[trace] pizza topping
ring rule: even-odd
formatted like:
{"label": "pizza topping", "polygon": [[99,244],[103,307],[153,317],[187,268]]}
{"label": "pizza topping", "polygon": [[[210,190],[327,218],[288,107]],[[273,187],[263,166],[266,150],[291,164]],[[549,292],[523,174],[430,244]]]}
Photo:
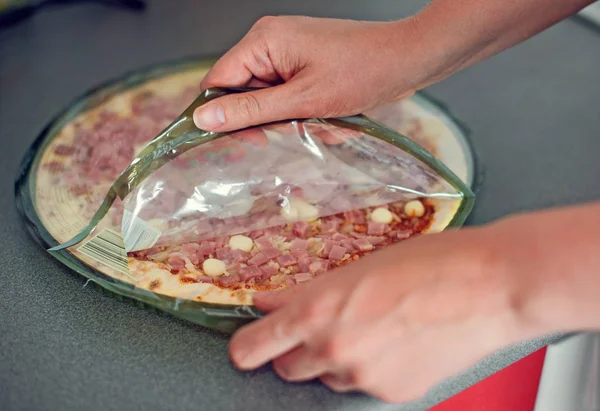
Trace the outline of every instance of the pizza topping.
{"label": "pizza topping", "polygon": [[55,155],[66,156],[72,155],[76,150],[75,147],[63,144],[60,144],[55,146],[53,151]]}
{"label": "pizza topping", "polygon": [[347,249],[344,247],[337,245],[333,245],[327,257],[331,260],[341,260],[345,256]]}
{"label": "pizza topping", "polygon": [[176,273],[186,268],[186,261],[185,257],[182,253],[178,252],[174,252],[169,255],[167,261],[169,265],[171,268],[171,272]]}
{"label": "pizza topping", "polygon": [[332,219],[323,223],[321,228],[321,232],[330,234],[335,232],[338,230],[340,223],[337,219]]}
{"label": "pizza topping", "polygon": [[217,248],[215,252],[216,256],[219,260],[225,261],[229,261],[231,258],[231,251],[229,248],[221,247]]}
{"label": "pizza topping", "polygon": [[354,239],[352,243],[358,251],[360,251],[364,252],[373,250],[374,246],[368,239],[364,238],[360,238],[358,239]]}
{"label": "pizza topping", "polygon": [[308,256],[308,251],[304,249],[291,249],[290,252],[291,255],[297,259],[301,259],[302,258]]}
{"label": "pizza topping", "polygon": [[305,271],[310,271],[310,273],[315,274],[321,274],[327,271],[329,265],[327,261],[318,259],[318,260],[313,261],[308,264],[307,270],[302,270]]}
{"label": "pizza topping", "polygon": [[405,214],[410,217],[422,217],[425,213],[425,208],[421,201],[417,200],[411,200],[405,204],[404,209]]}
{"label": "pizza topping", "polygon": [[293,238],[291,242],[289,244],[289,248],[291,251],[298,250],[307,250],[308,246],[308,241],[303,239],[297,238]]}
{"label": "pizza topping", "polygon": [[270,265],[272,264],[268,264],[261,267],[260,268],[261,273],[261,278],[263,281],[266,280],[275,275],[279,272],[279,266],[276,264]]}
{"label": "pizza topping", "polygon": [[182,245],[180,251],[183,255],[189,259],[194,265],[197,265],[203,261],[203,256],[200,250],[200,246],[195,243],[188,243]]}
{"label": "pizza topping", "polygon": [[222,261],[214,258],[210,258],[205,260],[202,266],[204,273],[210,276],[218,276],[223,274],[226,270],[226,264]]}
{"label": "pizza topping", "polygon": [[[268,290],[286,285],[305,282],[332,269],[345,265],[381,248],[420,233],[430,223],[434,208],[418,201],[425,208],[423,217],[398,218],[405,210],[405,203],[390,204],[386,207],[358,210],[322,218],[312,223],[305,221],[290,222],[286,225],[272,226],[266,229],[225,237],[221,237],[169,247],[161,247],[130,253],[133,257],[167,263],[171,272],[194,282],[211,282],[220,287],[236,289],[243,287]],[[388,212],[394,217],[389,224],[378,221],[379,208]],[[205,276],[194,274],[201,268]]]}
{"label": "pizza topping", "polygon": [[297,263],[296,259],[295,257],[289,254],[285,254],[287,255],[282,255],[276,259],[278,263],[281,267],[288,267]]}
{"label": "pizza topping", "polygon": [[233,259],[236,261],[240,263],[244,263],[248,261],[250,259],[251,255],[251,254],[243,250],[239,249],[233,249],[231,254]]}
{"label": "pizza topping", "polygon": [[373,246],[376,246],[385,242],[386,240],[386,238],[382,236],[368,236],[367,239]]}
{"label": "pizza topping", "polygon": [[253,240],[249,237],[242,235],[233,235],[229,241],[229,245],[232,250],[240,250],[245,252],[249,252],[253,249],[254,244]]}
{"label": "pizza topping", "polygon": [[241,267],[239,271],[239,277],[241,281],[247,281],[254,278],[260,277],[263,273],[258,267],[252,266],[248,266],[246,267]]}
{"label": "pizza topping", "polygon": [[368,225],[367,234],[371,236],[380,236],[384,234],[386,228],[386,224],[378,222],[370,222]]}
{"label": "pizza topping", "polygon": [[223,287],[230,287],[239,282],[241,278],[242,277],[235,276],[223,275],[218,278],[218,284]]}
{"label": "pizza topping", "polygon": [[212,254],[215,252],[216,248],[216,244],[215,242],[207,241],[202,241],[200,244],[200,251],[203,255],[207,256]]}
{"label": "pizza topping", "polygon": [[376,209],[371,213],[371,219],[373,222],[386,224],[390,224],[393,220],[393,214],[386,208],[380,207]]}
{"label": "pizza topping", "polygon": [[260,252],[248,260],[248,265],[255,266],[259,266],[264,264],[268,262],[270,260],[269,259],[266,255],[261,252]]}
{"label": "pizza topping", "polygon": [[310,227],[310,226],[307,222],[303,221],[299,221],[295,223],[294,224],[292,229],[293,233],[302,238],[306,238],[308,234]]}
{"label": "pizza topping", "polygon": [[312,279],[312,275],[308,273],[298,273],[293,276],[296,283],[300,283],[304,282],[309,281]]}

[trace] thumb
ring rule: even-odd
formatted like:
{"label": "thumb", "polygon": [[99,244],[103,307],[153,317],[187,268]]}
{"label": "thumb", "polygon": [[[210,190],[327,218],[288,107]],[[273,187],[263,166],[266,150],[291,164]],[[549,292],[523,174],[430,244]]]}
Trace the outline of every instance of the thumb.
{"label": "thumb", "polygon": [[291,81],[283,84],[254,91],[227,95],[216,99],[196,109],[194,113],[194,122],[198,128],[209,131],[232,131],[255,125],[276,121],[294,118],[305,118],[308,114],[305,88],[295,81]]}

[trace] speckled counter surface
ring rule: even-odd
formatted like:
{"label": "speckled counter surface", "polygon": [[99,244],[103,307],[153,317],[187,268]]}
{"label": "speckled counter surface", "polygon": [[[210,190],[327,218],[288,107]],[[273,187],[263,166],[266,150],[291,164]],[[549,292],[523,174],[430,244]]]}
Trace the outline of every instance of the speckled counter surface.
{"label": "speckled counter surface", "polygon": [[[436,387],[422,401],[404,406],[383,404],[360,395],[335,395],[317,384],[287,385],[266,368],[250,374],[237,373],[228,362],[226,336],[124,303],[90,286],[40,249],[21,225],[13,202],[13,180],[23,154],[47,121],[85,90],[131,69],[187,55],[219,53],[235,43],[261,14],[307,14],[369,19],[391,19],[410,14],[423,5],[420,1],[270,1],[162,1],[153,1],[144,15],[92,4],[45,11],[30,20],[0,31],[0,200],[0,409],[7,410],[276,410],[390,410],[421,411],[547,344],[552,338],[521,344],[497,353],[461,375]],[[449,105],[454,113],[472,128],[474,143],[486,174],[470,224],[484,223],[514,212],[600,198],[600,110],[600,35],[572,21],[566,21],[531,41],[430,88],[429,92]]]}

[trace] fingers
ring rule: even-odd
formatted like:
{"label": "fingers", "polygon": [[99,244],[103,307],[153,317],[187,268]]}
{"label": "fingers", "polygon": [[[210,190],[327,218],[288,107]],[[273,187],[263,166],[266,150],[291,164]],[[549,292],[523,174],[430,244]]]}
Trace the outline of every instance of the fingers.
{"label": "fingers", "polygon": [[279,310],[257,321],[243,327],[232,337],[230,344],[230,355],[234,363],[238,368],[246,370],[257,368],[291,350],[302,343],[305,332],[305,322],[302,317],[302,313],[295,310]]}
{"label": "fingers", "polygon": [[194,121],[197,127],[209,131],[228,131],[240,129],[254,125],[292,118],[304,118],[308,112],[306,108],[305,94],[301,85],[302,81],[294,79],[293,81],[273,87],[265,88],[256,91],[227,95],[214,100],[198,108],[194,113]]}
{"label": "fingers", "polygon": [[203,91],[211,87],[241,87],[247,85],[253,76],[252,72],[248,69],[245,63],[247,59],[247,52],[245,51],[247,46],[247,39],[246,37],[233,47],[218,60],[206,75],[201,82],[201,90]]}
{"label": "fingers", "polygon": [[354,386],[343,373],[329,373],[321,376],[319,378],[321,382],[332,390],[339,393],[352,391],[356,389]]}
{"label": "fingers", "polygon": [[290,382],[308,381],[318,377],[329,371],[330,365],[323,359],[315,358],[313,354],[307,346],[300,346],[274,360],[273,365],[275,370],[279,375],[283,379]]}
{"label": "fingers", "polygon": [[307,285],[296,285],[282,291],[273,291],[256,293],[254,297],[254,303],[258,309],[264,312],[268,312],[273,311],[283,306],[294,299]]}

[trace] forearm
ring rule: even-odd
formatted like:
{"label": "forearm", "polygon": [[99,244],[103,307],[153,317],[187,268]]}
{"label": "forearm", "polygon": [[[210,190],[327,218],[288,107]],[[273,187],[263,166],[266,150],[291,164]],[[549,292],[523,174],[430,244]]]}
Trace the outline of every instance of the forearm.
{"label": "forearm", "polygon": [[422,49],[423,64],[427,67],[427,76],[419,87],[424,87],[442,79],[464,68],[487,58],[527,39],[563,19],[575,13],[596,0],[434,0],[413,18],[417,41]]}
{"label": "forearm", "polygon": [[492,251],[493,259],[498,265],[512,276],[516,276],[514,284],[515,305],[532,335],[556,332],[583,330],[600,330],[600,202],[586,205],[571,207],[531,214],[516,216],[494,224],[490,229],[489,235],[493,236],[497,252]]}

